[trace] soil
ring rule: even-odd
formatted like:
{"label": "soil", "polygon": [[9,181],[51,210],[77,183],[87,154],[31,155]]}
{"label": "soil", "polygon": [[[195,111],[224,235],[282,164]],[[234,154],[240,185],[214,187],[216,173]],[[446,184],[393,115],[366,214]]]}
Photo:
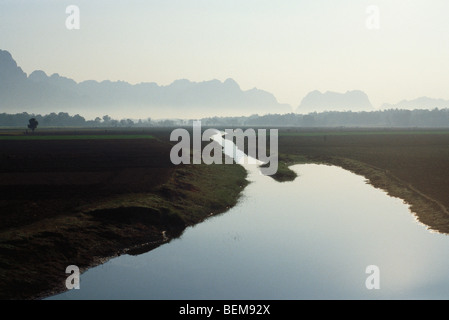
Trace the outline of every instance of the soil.
{"label": "soil", "polygon": [[119,138],[104,139],[46,140],[0,140],[0,299],[39,299],[65,290],[66,266],[77,265],[82,272],[115,256],[123,254],[139,254],[150,250],[180,235],[187,226],[200,222],[210,216],[225,211],[236,203],[241,191],[247,183],[245,170],[239,165],[220,166],[192,165],[175,166],[171,164],[169,154],[172,145],[164,139],[166,131],[155,131],[152,139]]}
{"label": "soil", "polygon": [[[150,250],[180,235],[187,226],[199,223],[210,216],[223,212],[235,204],[247,183],[245,170],[239,165],[194,165],[172,166],[169,155],[173,143],[169,139],[171,128],[152,128],[141,132],[104,130],[87,132],[80,130],[75,134],[111,134],[111,139],[62,139],[16,140],[0,139],[0,299],[39,299],[65,290],[66,270],[67,265],[77,265],[83,271],[120,254],[139,254]],[[406,201],[419,220],[433,230],[442,233],[449,233],[449,160],[449,135],[429,132],[385,132],[341,131],[317,129],[310,136],[307,131],[292,128],[280,130],[279,141],[280,172],[274,179],[283,181],[301,178],[289,173],[288,166],[295,163],[310,162],[337,165],[366,177],[368,183]],[[43,135],[62,135],[65,131],[46,131]],[[135,134],[149,134],[152,138],[134,138]],[[128,140],[123,134],[131,135]]]}
{"label": "soil", "polygon": [[449,178],[449,134],[427,129],[410,131],[410,129],[387,131],[380,130],[371,134],[361,131],[356,132],[348,129],[340,129],[336,135],[334,130],[320,130],[311,135],[293,130],[284,130],[289,133],[279,137],[279,144],[280,162],[290,164],[302,162],[323,163],[336,165],[367,178],[367,182],[378,188],[382,189],[391,195],[402,199],[408,204],[418,220],[434,231],[449,234]]}

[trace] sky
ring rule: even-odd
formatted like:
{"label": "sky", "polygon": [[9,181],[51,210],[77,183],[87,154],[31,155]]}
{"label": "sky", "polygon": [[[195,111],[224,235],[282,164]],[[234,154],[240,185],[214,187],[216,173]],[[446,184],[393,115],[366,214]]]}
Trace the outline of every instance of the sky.
{"label": "sky", "polygon": [[[198,82],[216,79],[222,81],[232,77],[243,90],[257,88],[273,93],[280,103],[287,103],[296,108],[307,93],[313,90],[343,92],[350,90],[361,90],[367,93],[374,107],[378,107],[384,103],[395,103],[404,99],[411,100],[422,96],[449,99],[449,0],[281,0],[275,1],[255,0],[71,0],[0,0],[0,49],[9,51],[27,75],[36,70],[43,70],[49,75],[56,73],[79,82],[86,80],[122,80],[130,83],[155,82],[160,85],[167,85],[180,78]],[[66,9],[71,4],[80,9],[80,28],[71,30],[66,27],[67,14]]]}

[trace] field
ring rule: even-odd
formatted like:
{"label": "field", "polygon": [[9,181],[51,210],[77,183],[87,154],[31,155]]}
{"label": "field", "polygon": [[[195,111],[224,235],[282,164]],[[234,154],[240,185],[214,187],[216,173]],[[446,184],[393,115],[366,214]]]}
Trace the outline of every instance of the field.
{"label": "field", "polygon": [[152,134],[131,132],[108,132],[109,138],[105,138],[103,133],[87,132],[76,135],[77,139],[61,139],[70,135],[59,131],[51,135],[47,132],[31,137],[0,139],[0,299],[21,299],[38,298],[64,289],[66,266],[74,264],[84,270],[113,256],[124,253],[135,254],[150,250],[181,234],[186,227],[199,222],[211,215],[220,213],[236,203],[242,189],[246,184],[246,172],[242,167],[235,165],[221,166],[217,165],[175,166],[171,164],[169,154],[172,145],[168,143],[169,131],[153,129]]}
{"label": "field", "polygon": [[[17,141],[24,141],[47,140],[105,140],[111,140],[111,135],[104,134],[100,135],[91,134],[89,135],[80,135],[82,134],[74,135],[64,135],[31,135],[30,136],[18,135],[14,136],[0,135],[0,140]],[[153,137],[149,135],[143,135],[132,134],[128,135],[116,135],[112,138],[115,140],[119,140],[123,139],[127,140],[132,139],[152,139]]]}
{"label": "field", "polygon": [[[180,235],[187,226],[199,223],[211,215],[222,213],[235,204],[247,183],[245,170],[239,165],[191,165],[175,166],[171,164],[169,155],[173,142],[168,141],[172,128],[151,128],[138,130],[54,130],[44,130],[31,134],[9,130],[0,130],[0,299],[25,299],[38,298],[63,290],[66,277],[65,266],[76,264],[83,270],[122,253],[138,254],[152,249]],[[449,234],[449,160],[449,132],[444,130],[314,129],[281,128],[279,132],[279,172],[273,178],[281,182],[297,178],[287,166],[297,163],[322,163],[339,166],[364,176],[368,182],[409,203],[419,220],[435,231]]]}
{"label": "field", "polygon": [[305,133],[291,129],[279,135],[279,145],[280,161],[286,164],[302,162],[316,162],[337,165],[366,177],[373,186],[386,190],[393,196],[401,198],[411,205],[414,212],[419,220],[435,231],[449,234],[449,178],[449,132],[444,130],[381,130],[362,132],[321,130],[321,132],[312,132]]}

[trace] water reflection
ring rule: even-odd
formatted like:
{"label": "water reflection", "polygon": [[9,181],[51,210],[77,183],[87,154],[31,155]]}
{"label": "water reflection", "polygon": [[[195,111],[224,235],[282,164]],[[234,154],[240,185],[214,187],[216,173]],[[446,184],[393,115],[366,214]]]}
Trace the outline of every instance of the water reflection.
{"label": "water reflection", "polygon": [[222,148],[222,152],[227,156],[231,158],[238,164],[244,166],[248,170],[256,170],[256,168],[265,163],[255,158],[247,155],[243,151],[239,149],[232,140],[229,140],[225,138],[226,133],[222,131],[215,130],[216,134],[213,135],[209,138],[219,144]]}
{"label": "water reflection", "polygon": [[[140,256],[121,256],[84,273],[81,278],[81,289],[55,296],[50,299],[448,299],[449,259],[446,254],[449,247],[449,240],[445,235],[429,233],[422,225],[416,223],[407,206],[399,199],[389,197],[386,193],[365,183],[364,178],[337,167],[310,164],[291,167],[299,175],[295,181],[280,183],[255,171],[250,172],[251,184],[246,188],[239,204],[227,212],[186,230],[180,238]],[[368,265],[377,265],[380,270],[380,290],[368,290],[365,286],[366,275],[365,270]]]}

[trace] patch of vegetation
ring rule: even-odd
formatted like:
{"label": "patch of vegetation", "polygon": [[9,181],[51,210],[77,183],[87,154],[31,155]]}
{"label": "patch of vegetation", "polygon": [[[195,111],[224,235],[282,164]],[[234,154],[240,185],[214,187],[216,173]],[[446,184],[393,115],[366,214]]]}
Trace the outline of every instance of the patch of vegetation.
{"label": "patch of vegetation", "polygon": [[289,129],[291,130],[279,132],[279,136],[297,136],[310,137],[314,136],[323,137],[324,140],[328,136],[336,136],[359,135],[389,135],[393,134],[406,135],[413,135],[417,134],[422,135],[433,135],[438,134],[449,135],[449,130],[444,129],[438,130],[425,130],[421,129],[413,130],[389,129],[369,130],[357,130],[343,129],[338,131],[330,129],[328,130],[311,130],[305,131],[302,129]]}
{"label": "patch of vegetation", "polygon": [[328,131],[322,130],[319,134],[305,135],[294,134],[280,135],[279,144],[280,159],[290,164],[299,163],[319,163],[335,165],[366,177],[373,186],[384,190],[391,195],[402,199],[409,204],[417,219],[433,230],[443,233],[449,233],[449,199],[447,195],[449,191],[449,136],[445,130],[393,130],[389,133],[373,134],[369,131],[357,133],[347,130],[351,134],[323,135]]}
{"label": "patch of vegetation", "polygon": [[45,132],[45,139],[49,136],[58,140],[22,141],[0,140],[0,147],[3,153],[0,157],[0,253],[0,299],[30,299],[39,298],[65,290],[65,268],[74,263],[83,271],[122,253],[136,254],[148,251],[180,235],[186,227],[198,223],[211,216],[224,212],[237,203],[243,188],[247,185],[246,172],[240,165],[188,165],[174,166],[170,161],[169,153],[171,149],[166,130],[155,130],[143,137],[158,137],[154,139],[137,139],[129,132],[123,134],[123,139],[115,139],[118,135],[106,135],[114,139],[101,139],[102,132],[96,133],[91,141],[84,140],[88,134],[76,133],[73,140],[67,139],[67,134]]}
{"label": "patch of vegetation", "polygon": [[150,135],[133,135],[131,134],[127,135],[123,135],[113,134],[115,135],[107,134],[103,134],[89,135],[79,134],[77,135],[0,135],[0,140],[59,140],[63,140],[61,141],[68,140],[121,140],[125,139],[129,140],[142,139],[154,139],[154,137]]}
{"label": "patch of vegetation", "polygon": [[177,166],[166,181],[149,192],[137,193],[126,193],[97,197],[94,202],[80,204],[71,211],[45,219],[0,231],[0,299],[21,299],[40,298],[66,290],[64,284],[67,276],[64,272],[66,266],[73,264],[79,266],[82,271],[123,253],[138,254],[151,250],[175,237],[179,236],[187,226],[196,224],[211,216],[224,212],[236,204],[243,188],[247,185],[246,172],[240,165],[201,165]]}

